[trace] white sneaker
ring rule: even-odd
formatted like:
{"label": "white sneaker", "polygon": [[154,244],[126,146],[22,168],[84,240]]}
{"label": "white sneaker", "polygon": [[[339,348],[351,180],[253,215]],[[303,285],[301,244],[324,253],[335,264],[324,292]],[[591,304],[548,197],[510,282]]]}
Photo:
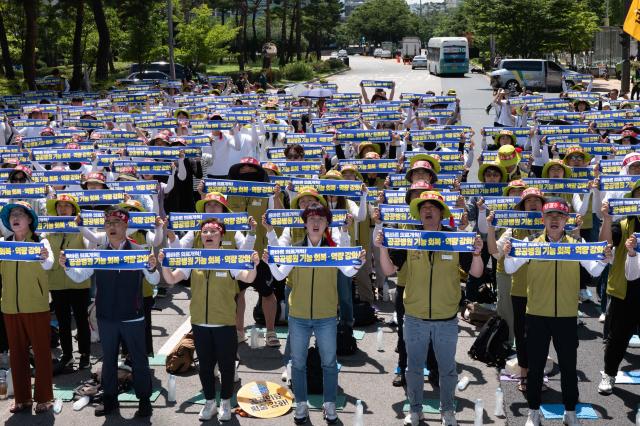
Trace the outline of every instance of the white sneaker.
{"label": "white sneaker", "polygon": [[576,412],[574,411],[565,411],[563,417],[563,422],[565,425],[572,426],[580,426],[581,424],[577,417]]}
{"label": "white sneaker", "polygon": [[457,426],[457,421],[455,417],[455,412],[453,411],[446,411],[442,412],[442,417],[441,421],[443,426]]}
{"label": "white sneaker", "polygon": [[323,403],[323,417],[328,424],[333,424],[337,422],[338,421],[338,417],[337,415],[335,402],[327,402]]}
{"label": "white sneaker", "polygon": [[221,422],[227,421],[231,420],[231,409],[230,400],[228,399],[222,399],[221,402],[220,408],[218,411],[218,420]]}
{"label": "white sneaker", "polygon": [[540,424],[540,411],[538,410],[529,410],[529,412],[527,420],[525,424],[525,426],[539,426]]}
{"label": "white sneaker", "polygon": [[411,412],[405,417],[404,421],[404,425],[407,426],[418,426],[420,422],[420,421],[424,419],[424,414],[421,412],[417,413],[415,412]]}
{"label": "white sneaker", "polygon": [[601,313],[598,319],[598,320],[600,323],[604,323],[606,319],[606,317],[605,313]]}
{"label": "white sneaker", "polygon": [[294,420],[295,424],[299,425],[307,423],[309,418],[309,410],[307,400],[302,402],[297,402],[295,411],[294,416]]}
{"label": "white sneaker", "polygon": [[612,394],[614,385],[615,385],[615,377],[609,376],[606,373],[602,372],[602,377],[601,381],[598,386],[598,391],[599,393],[604,395],[608,395]]}
{"label": "white sneaker", "polygon": [[281,381],[287,383],[288,381],[288,379],[287,368],[285,367],[281,375]]}
{"label": "white sneaker", "polygon": [[217,412],[217,408],[216,401],[215,399],[213,400],[206,400],[205,404],[201,410],[199,414],[199,420],[205,421],[210,420]]}

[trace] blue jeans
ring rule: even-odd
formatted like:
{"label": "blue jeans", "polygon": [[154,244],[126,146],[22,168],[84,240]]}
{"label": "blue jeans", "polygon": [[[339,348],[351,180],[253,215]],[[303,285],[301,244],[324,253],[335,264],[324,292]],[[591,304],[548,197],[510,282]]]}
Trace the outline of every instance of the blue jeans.
{"label": "blue jeans", "polygon": [[340,322],[346,325],[353,326],[354,321],[353,312],[352,278],[348,277],[338,270],[337,286],[339,302],[339,318]]}
{"label": "blue jeans", "polygon": [[[286,340],[285,345],[283,356],[283,362],[285,366],[286,366],[291,358],[291,352],[290,339],[288,335]],[[288,311],[289,313],[289,306],[288,302],[291,291],[290,287],[285,285],[284,289],[285,301],[285,311],[284,315],[288,323],[289,319]],[[291,380],[291,378],[288,379]]]}
{"label": "blue jeans", "polygon": [[457,374],[455,358],[458,335],[458,318],[444,321],[427,321],[405,314],[404,319],[404,338],[407,354],[407,369],[405,374],[407,385],[407,394],[410,404],[410,411],[418,413],[422,411],[424,381],[423,372],[430,342],[432,343],[439,369],[440,399],[440,407],[442,411],[455,411],[454,404],[454,394],[457,381]]}
{"label": "blue jeans", "polygon": [[336,402],[338,376],[336,355],[337,321],[335,317],[323,319],[305,319],[289,317],[289,338],[291,347],[292,375],[293,391],[297,402],[307,402],[307,380],[306,363],[309,344],[312,333],[314,334],[320,355],[323,374],[323,396],[324,402]]}

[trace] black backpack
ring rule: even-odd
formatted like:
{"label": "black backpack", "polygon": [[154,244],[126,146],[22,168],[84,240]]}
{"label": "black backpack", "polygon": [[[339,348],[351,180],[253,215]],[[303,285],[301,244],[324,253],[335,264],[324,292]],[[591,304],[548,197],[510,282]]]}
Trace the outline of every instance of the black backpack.
{"label": "black backpack", "polygon": [[307,390],[308,394],[323,394],[323,374],[320,354],[317,347],[313,346],[308,349],[307,362],[307,372],[306,370],[307,378]]}
{"label": "black backpack", "polygon": [[353,336],[353,330],[350,326],[340,323],[339,323],[337,327],[337,336],[336,355],[343,356],[352,355],[356,353],[358,348],[357,347],[356,339]]}
{"label": "black backpack", "polygon": [[511,349],[508,344],[509,330],[507,322],[499,316],[494,316],[482,327],[477,338],[468,352],[469,356],[474,359],[483,362],[489,366],[493,366],[501,368],[505,367],[506,359]]}
{"label": "black backpack", "polygon": [[365,326],[373,324],[377,321],[374,308],[368,302],[362,301],[354,301],[353,306],[354,326]]}

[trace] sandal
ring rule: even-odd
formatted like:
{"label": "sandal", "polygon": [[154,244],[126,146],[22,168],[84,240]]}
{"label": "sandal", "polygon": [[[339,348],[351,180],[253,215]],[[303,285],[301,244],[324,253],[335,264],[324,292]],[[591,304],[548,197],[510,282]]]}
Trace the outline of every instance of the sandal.
{"label": "sandal", "polygon": [[267,331],[265,335],[266,345],[266,346],[271,347],[280,347],[281,345],[275,331]]}
{"label": "sandal", "polygon": [[518,386],[518,390],[523,393],[527,391],[527,381],[526,377],[521,377]]}
{"label": "sandal", "polygon": [[33,401],[31,401],[23,403],[18,403],[14,401],[11,406],[9,410],[12,414],[18,413],[20,412],[29,410],[30,411],[33,405]]}
{"label": "sandal", "polygon": [[48,412],[53,406],[54,405],[52,401],[47,401],[49,402],[37,403],[35,410],[35,414],[40,414]]}

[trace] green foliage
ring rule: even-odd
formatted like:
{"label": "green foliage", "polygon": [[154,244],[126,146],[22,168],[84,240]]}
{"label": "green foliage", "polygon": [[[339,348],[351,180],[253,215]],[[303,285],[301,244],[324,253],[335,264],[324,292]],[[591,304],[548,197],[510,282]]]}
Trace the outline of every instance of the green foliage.
{"label": "green foliage", "polygon": [[282,70],[283,75],[286,79],[294,81],[299,81],[312,79],[314,75],[314,69],[308,64],[304,62],[294,62],[285,65]]}
{"label": "green foliage", "polygon": [[197,69],[204,64],[215,63],[221,58],[229,54],[228,47],[230,42],[234,40],[240,28],[234,28],[229,24],[221,25],[213,15],[213,11],[205,4],[191,10],[191,18],[190,22],[179,25],[179,33],[177,38],[177,42],[180,47],[176,51],[176,58],[182,63]]}
{"label": "green foliage", "polygon": [[379,43],[385,41],[399,41],[405,36],[414,35],[417,17],[411,11],[405,0],[370,0],[357,7],[348,18],[346,25],[349,27],[348,32],[359,37],[364,36],[368,42]]}

